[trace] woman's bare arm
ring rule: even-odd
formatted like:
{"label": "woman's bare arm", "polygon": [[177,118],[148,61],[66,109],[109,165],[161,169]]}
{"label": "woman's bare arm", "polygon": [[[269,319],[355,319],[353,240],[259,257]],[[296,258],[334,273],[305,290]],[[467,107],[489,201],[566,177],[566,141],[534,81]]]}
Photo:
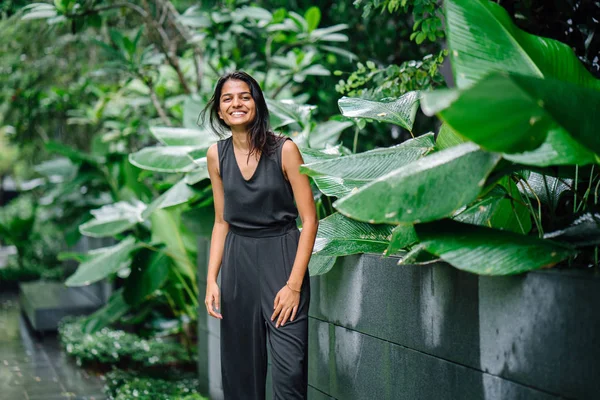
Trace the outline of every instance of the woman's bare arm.
{"label": "woman's bare arm", "polygon": [[213,193],[215,214],[215,221],[212,234],[207,276],[207,283],[205,303],[208,313],[215,318],[223,319],[220,310],[220,292],[217,283],[217,279],[220,269],[223,256],[225,240],[227,234],[229,230],[229,224],[223,219],[224,195],[222,181],[220,176],[218,156],[217,144],[213,144],[209,149],[207,153],[207,165]]}
{"label": "woman's bare arm", "polygon": [[293,321],[297,312],[299,301],[299,293],[301,289],[303,280],[307,271],[315,240],[318,227],[318,220],[311,187],[308,177],[299,172],[299,168],[303,161],[302,157],[295,143],[291,141],[286,141],[283,146],[282,153],[282,161],[284,172],[292,187],[297,206],[302,223],[302,230],[293,267],[286,286],[278,294],[275,300],[273,320],[278,316],[277,327],[284,324],[288,320]]}

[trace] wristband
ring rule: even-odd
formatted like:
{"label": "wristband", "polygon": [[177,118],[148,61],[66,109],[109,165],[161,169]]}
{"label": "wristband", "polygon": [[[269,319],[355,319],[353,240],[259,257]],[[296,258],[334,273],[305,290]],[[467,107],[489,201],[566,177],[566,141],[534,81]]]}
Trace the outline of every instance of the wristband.
{"label": "wristband", "polygon": [[286,282],[286,286],[291,290],[298,293],[301,293],[301,290],[296,290],[292,288],[289,284],[289,282]]}

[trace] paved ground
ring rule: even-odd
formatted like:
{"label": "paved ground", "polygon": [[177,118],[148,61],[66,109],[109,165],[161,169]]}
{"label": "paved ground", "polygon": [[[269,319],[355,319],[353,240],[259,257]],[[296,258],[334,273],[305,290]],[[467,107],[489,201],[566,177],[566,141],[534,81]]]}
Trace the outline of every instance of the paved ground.
{"label": "paved ground", "polygon": [[103,400],[107,398],[103,395],[102,387],[104,383],[102,377],[91,375],[79,367],[61,351],[56,334],[47,334],[42,337],[34,334],[30,329],[19,309],[17,292],[0,293],[0,400]]}

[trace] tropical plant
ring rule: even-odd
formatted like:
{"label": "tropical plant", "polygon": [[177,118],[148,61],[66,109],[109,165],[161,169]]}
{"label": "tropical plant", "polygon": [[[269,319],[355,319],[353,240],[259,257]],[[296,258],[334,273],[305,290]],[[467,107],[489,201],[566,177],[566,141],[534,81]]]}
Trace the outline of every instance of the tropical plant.
{"label": "tropical plant", "polygon": [[[411,139],[394,151],[380,150],[381,156],[368,159],[369,153],[318,160],[302,167],[307,174],[324,181],[347,185],[333,205],[344,217],[337,215],[334,220],[354,236],[346,236],[346,242],[371,243],[371,251],[379,252],[383,243],[388,243],[388,255],[404,248],[410,250],[400,262],[411,262],[439,258],[460,269],[481,274],[496,275],[512,274],[555,265],[566,259],[585,265],[591,262],[597,266],[597,192],[600,176],[596,168],[600,146],[593,129],[599,121],[595,110],[600,109],[600,82],[587,72],[567,45],[529,34],[516,28],[503,8],[486,0],[447,0],[444,4],[449,50],[457,88],[420,93],[422,111],[429,115],[438,114],[444,123],[433,144],[404,165],[396,165],[414,154],[414,146],[420,138]],[[414,118],[414,94],[407,94],[392,102],[377,103],[343,99],[339,103],[343,115],[378,118],[409,128]],[[322,242],[336,244],[326,219],[325,228],[318,232]],[[356,244],[334,255],[365,251],[365,246]],[[370,179],[356,180],[357,166],[363,171],[374,171]],[[375,224],[381,231],[366,230],[355,220]],[[327,254],[328,246],[318,243],[316,254]],[[582,232],[594,232],[594,239],[582,240]],[[342,159],[356,158],[344,166]],[[396,225],[392,232],[387,224]]]}

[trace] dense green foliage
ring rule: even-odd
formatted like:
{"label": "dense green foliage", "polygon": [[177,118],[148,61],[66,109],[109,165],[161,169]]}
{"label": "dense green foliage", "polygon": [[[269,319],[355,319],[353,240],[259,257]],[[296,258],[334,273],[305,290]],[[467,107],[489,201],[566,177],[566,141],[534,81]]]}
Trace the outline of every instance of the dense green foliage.
{"label": "dense green foliage", "polygon": [[162,379],[145,376],[135,372],[119,370],[110,371],[106,376],[105,392],[108,398],[112,400],[127,400],[134,399],[155,400],[206,400],[196,391],[200,382],[192,377],[174,377],[168,380],[163,378]]}

